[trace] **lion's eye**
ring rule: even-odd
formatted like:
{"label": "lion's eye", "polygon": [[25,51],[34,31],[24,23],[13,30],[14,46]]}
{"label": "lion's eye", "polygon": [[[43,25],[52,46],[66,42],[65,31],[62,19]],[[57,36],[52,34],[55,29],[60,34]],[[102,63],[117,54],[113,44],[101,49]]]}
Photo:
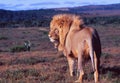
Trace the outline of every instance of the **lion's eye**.
{"label": "lion's eye", "polygon": [[58,30],[56,28],[55,33],[58,34]]}

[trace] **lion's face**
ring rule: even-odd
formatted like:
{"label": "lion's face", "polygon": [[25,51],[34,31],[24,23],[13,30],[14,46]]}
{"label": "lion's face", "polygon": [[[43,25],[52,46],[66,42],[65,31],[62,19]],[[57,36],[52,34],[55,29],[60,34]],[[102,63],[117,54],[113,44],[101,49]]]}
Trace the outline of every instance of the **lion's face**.
{"label": "lion's face", "polygon": [[50,40],[54,45],[56,49],[57,48],[59,44],[59,31],[57,27],[56,26],[52,26],[51,24],[49,33],[48,35]]}
{"label": "lion's face", "polygon": [[56,29],[52,29],[50,30],[48,35],[51,42],[54,42],[58,40],[59,39],[58,34],[58,30]]}
{"label": "lion's face", "polygon": [[[64,33],[63,28],[63,23],[62,25],[61,20],[57,20],[56,22],[56,20],[52,20],[50,24],[50,30],[48,35],[50,40],[54,45],[55,48],[58,48],[59,51],[62,51],[63,49],[63,44],[64,38],[63,37]],[[62,43],[61,44],[61,42],[62,42]]]}

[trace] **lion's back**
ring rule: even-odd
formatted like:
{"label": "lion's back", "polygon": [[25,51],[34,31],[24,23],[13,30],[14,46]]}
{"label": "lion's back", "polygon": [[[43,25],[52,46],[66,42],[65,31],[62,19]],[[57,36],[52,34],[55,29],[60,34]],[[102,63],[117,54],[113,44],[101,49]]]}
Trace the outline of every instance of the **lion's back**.
{"label": "lion's back", "polygon": [[[86,28],[81,29],[83,30],[77,31],[70,33],[70,36],[72,40],[70,41],[72,41],[71,45],[72,43],[72,48],[75,49],[83,49],[85,54],[84,54],[86,57],[90,55],[88,55],[89,53],[89,48],[90,48],[88,44],[88,41],[92,41],[92,45],[94,46],[92,46],[96,53],[98,57],[99,58],[101,54],[101,45],[99,36],[97,32],[94,28],[88,27],[84,27]],[[77,48],[78,46],[79,44],[79,48]],[[76,52],[75,53],[76,55]]]}

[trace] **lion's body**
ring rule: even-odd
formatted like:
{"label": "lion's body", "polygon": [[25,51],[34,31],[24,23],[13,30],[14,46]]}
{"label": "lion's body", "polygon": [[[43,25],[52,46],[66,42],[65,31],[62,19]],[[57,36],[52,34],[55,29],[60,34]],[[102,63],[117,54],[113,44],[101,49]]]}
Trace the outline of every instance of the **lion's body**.
{"label": "lion's body", "polygon": [[[62,50],[64,54],[67,58],[70,70],[70,75],[73,76],[74,59],[77,58],[78,60],[78,71],[80,72],[80,76],[79,77],[78,82],[82,82],[82,78],[84,74],[84,72],[82,67],[84,60],[85,59],[89,57],[91,58],[93,70],[96,72],[94,74],[95,82],[98,82],[98,74],[100,62],[101,46],[99,37],[97,31],[95,29],[87,27],[82,24],[84,24],[82,20],[79,16],[68,14],[61,14],[59,15],[54,16],[52,21],[51,22],[49,36],[53,43],[56,44],[54,41],[56,41],[58,45],[58,50]],[[57,34],[56,32],[57,29]]]}
{"label": "lion's body", "polygon": [[[82,57],[88,58],[89,56],[89,52],[90,48],[88,43],[94,41],[94,44],[97,44],[99,46],[95,46],[95,45],[91,48],[95,49],[100,49],[96,51],[96,53],[97,53],[101,54],[101,50],[99,50],[101,49],[100,45],[100,41],[98,37],[99,36],[96,37],[97,34],[94,32],[96,32],[95,29],[91,28],[84,28],[81,30],[73,31],[68,33],[65,46],[71,50],[68,51],[73,53],[73,57],[78,58],[78,52],[82,51],[80,52],[83,53],[84,56]],[[95,37],[94,38],[94,39],[91,38]]]}
{"label": "lion's body", "polygon": [[[80,31],[76,31],[69,34],[68,35],[66,40],[66,43],[65,45],[67,49],[69,47],[71,49],[69,51],[72,52],[75,58],[78,58],[78,51],[82,51],[84,53],[84,56],[88,56],[88,50],[89,50],[89,47],[88,47],[87,40],[90,37],[88,36],[89,35],[89,32],[86,32],[87,29],[86,28]],[[70,43],[70,45],[68,45]],[[81,35],[81,34],[83,34]],[[68,38],[68,37],[70,37]],[[88,34],[88,35],[87,35]]]}

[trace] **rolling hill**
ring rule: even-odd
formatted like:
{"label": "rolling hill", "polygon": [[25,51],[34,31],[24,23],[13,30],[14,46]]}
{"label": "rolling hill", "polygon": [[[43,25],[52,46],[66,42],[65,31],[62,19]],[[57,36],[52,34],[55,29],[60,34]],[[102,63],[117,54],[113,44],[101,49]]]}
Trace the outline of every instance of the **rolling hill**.
{"label": "rolling hill", "polygon": [[113,4],[109,5],[96,5],[82,6],[70,8],[62,8],[46,9],[33,10],[29,10],[23,11],[25,10],[18,11],[2,10],[1,8],[0,13],[0,27],[35,27],[33,26],[40,27],[46,27],[46,26],[48,27],[52,16],[56,14],[63,13],[69,13],[81,15],[83,17],[87,17],[88,19],[89,20],[88,16],[89,17],[96,17],[101,16],[99,17],[112,16],[114,17],[118,16],[118,18],[117,22],[120,18],[120,4]]}

